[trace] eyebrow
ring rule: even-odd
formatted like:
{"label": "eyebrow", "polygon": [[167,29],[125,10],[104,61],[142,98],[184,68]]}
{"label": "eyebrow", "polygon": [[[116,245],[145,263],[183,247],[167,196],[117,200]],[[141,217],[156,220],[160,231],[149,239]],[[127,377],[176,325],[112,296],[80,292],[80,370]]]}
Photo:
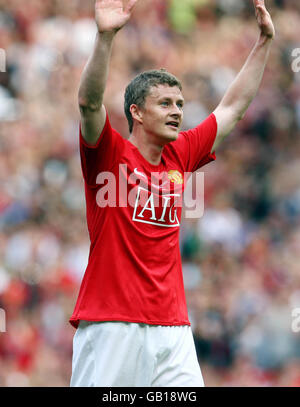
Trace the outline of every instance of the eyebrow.
{"label": "eyebrow", "polygon": [[[160,101],[165,100],[171,102],[172,102],[172,99],[169,97],[161,97],[157,100]],[[177,104],[178,102],[182,102],[184,105],[185,101],[183,98],[181,98],[177,100]]]}

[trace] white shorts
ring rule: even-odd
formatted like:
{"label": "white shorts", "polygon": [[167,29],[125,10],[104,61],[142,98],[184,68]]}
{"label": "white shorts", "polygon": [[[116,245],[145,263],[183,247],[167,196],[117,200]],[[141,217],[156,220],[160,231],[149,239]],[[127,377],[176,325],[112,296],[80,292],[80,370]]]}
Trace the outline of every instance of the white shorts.
{"label": "white shorts", "polygon": [[73,351],[71,387],[79,386],[84,387],[90,386],[103,387],[203,387],[204,383],[197,357],[191,327],[187,325],[181,326],[166,326],[121,322],[93,322],[81,321],[73,338]]}

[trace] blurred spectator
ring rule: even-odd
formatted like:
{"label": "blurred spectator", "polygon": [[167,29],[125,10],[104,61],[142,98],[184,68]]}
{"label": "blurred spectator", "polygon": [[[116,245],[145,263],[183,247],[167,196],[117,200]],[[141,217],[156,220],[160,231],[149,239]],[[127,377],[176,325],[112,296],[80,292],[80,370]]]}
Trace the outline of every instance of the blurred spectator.
{"label": "blurred spectator", "polygon": [[[93,1],[27,0],[26,5],[18,0],[0,1],[0,48],[5,49],[7,58],[6,72],[0,74],[0,307],[6,311],[7,333],[0,333],[0,386],[69,386],[74,329],[68,323],[87,262],[89,245],[85,216],[84,192],[78,150],[78,125],[77,91],[81,72],[93,46],[96,29],[93,20]],[[270,0],[268,5],[274,18],[277,34],[260,92],[243,120],[217,153],[217,161],[205,169],[205,210],[203,218],[193,221],[183,219],[181,238],[183,269],[188,306],[198,354],[206,386],[300,386],[300,334],[291,332],[291,310],[300,306],[300,217],[300,73],[292,71],[292,50],[300,47],[300,6],[297,0]],[[128,81],[141,70],[164,67],[182,79],[186,101],[184,128],[194,127],[215,108],[227,87],[244,62],[258,35],[251,2],[212,0],[145,0],[138,4],[132,20],[118,37],[114,47],[105,102],[113,125],[125,138],[129,134],[123,111],[123,94]]]}

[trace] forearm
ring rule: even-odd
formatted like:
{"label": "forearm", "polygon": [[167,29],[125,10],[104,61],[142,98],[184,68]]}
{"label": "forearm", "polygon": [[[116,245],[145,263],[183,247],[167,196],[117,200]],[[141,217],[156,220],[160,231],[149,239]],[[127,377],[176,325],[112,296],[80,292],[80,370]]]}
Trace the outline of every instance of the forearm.
{"label": "forearm", "polygon": [[99,33],[98,31],[93,52],[86,65],[82,74],[78,96],[80,106],[89,108],[91,110],[97,110],[101,108],[108,75],[108,71],[113,41],[115,34],[114,32]]}
{"label": "forearm", "polygon": [[237,120],[243,117],[247,109],[257,93],[262,80],[267,61],[269,56],[271,45],[273,40],[261,35],[251,52],[246,62],[236,78],[227,91],[221,102],[222,107],[227,108],[232,108],[236,115]]}

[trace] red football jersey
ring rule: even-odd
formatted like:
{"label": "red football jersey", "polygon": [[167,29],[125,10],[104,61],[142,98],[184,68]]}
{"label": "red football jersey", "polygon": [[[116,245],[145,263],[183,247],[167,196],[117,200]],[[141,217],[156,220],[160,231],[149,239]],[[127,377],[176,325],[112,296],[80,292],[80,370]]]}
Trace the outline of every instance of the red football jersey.
{"label": "red football jersey", "polygon": [[194,171],[216,158],[211,152],[217,132],[216,117],[212,113],[207,119],[194,129],[180,133],[177,140],[164,146],[160,165],[152,165],[146,160],[135,146],[111,127],[108,116],[102,133],[96,145],[89,146],[79,131],[81,163],[85,186],[87,223],[91,242],[88,264],[81,285],[77,301],[70,323],[76,328],[80,320],[97,321],[122,321],[160,325],[190,325],[187,310],[184,288],[179,243],[179,231],[181,215],[181,199],[185,173]]}

